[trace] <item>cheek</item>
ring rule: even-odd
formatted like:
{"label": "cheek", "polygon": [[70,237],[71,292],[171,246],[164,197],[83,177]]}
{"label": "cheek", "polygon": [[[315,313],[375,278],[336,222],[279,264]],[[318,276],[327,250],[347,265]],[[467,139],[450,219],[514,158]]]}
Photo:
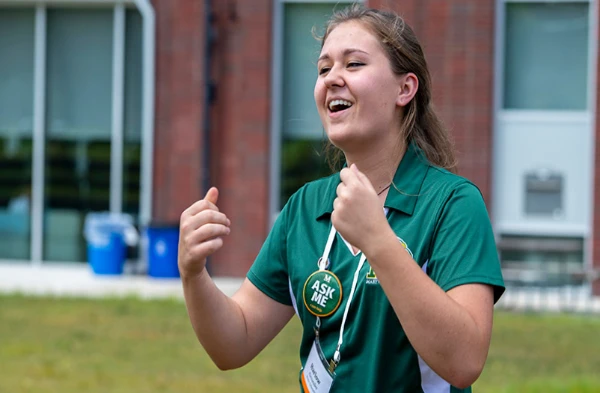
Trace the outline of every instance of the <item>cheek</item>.
{"label": "cheek", "polygon": [[317,81],[315,85],[314,92],[314,98],[318,109],[321,110],[321,104],[325,98],[324,96],[325,92],[324,86],[322,82],[318,81]]}
{"label": "cheek", "polygon": [[377,106],[380,111],[384,111],[386,112],[395,110],[398,91],[394,87],[395,81],[382,80],[371,86],[371,98],[373,103]]}

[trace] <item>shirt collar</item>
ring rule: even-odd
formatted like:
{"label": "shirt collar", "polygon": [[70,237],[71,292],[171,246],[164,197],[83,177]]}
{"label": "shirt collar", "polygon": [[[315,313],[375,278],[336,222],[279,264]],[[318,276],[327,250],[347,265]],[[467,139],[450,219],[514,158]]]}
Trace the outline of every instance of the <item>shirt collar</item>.
{"label": "shirt collar", "polygon": [[390,188],[384,206],[398,210],[410,215],[412,215],[430,164],[421,149],[414,143],[410,143],[405,153],[395,174],[392,186]]}
{"label": "shirt collar", "polygon": [[[430,164],[427,160],[422,151],[415,143],[410,143],[398,167],[394,176],[393,183],[388,192],[384,206],[385,207],[401,211],[406,214],[412,215]],[[333,213],[333,202],[336,197],[336,188],[340,181],[339,172],[331,177],[327,186],[322,200],[317,212],[316,220]]]}

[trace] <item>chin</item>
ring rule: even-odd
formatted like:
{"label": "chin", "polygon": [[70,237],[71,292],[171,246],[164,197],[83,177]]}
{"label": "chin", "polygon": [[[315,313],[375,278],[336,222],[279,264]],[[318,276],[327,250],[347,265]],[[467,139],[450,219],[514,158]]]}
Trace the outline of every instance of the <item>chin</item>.
{"label": "chin", "polygon": [[347,133],[341,132],[330,131],[326,131],[326,134],[330,142],[335,146],[341,149],[342,149],[345,144],[347,144],[350,139],[352,139]]}
{"label": "chin", "polygon": [[329,141],[335,146],[345,152],[351,150],[352,150],[353,146],[361,146],[361,138],[357,137],[357,135],[348,133],[340,132],[333,132],[327,134]]}

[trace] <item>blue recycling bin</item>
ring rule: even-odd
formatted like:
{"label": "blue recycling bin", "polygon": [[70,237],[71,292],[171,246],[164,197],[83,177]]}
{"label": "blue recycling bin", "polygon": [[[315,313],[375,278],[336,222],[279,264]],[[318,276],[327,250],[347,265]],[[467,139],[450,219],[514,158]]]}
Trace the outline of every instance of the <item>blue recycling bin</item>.
{"label": "blue recycling bin", "polygon": [[115,232],[110,232],[104,241],[89,241],[87,248],[88,261],[94,273],[98,275],[119,275],[123,273],[123,271],[126,255],[126,246],[122,234]]}
{"label": "blue recycling bin", "polygon": [[177,260],[178,254],[179,230],[178,225],[151,224],[147,229],[148,245],[148,272],[149,276],[157,278],[180,278]]}
{"label": "blue recycling bin", "polygon": [[137,241],[137,233],[132,224],[133,220],[131,216],[124,214],[105,212],[93,212],[86,215],[84,226],[84,236],[87,242],[87,252],[88,262],[93,272],[99,275],[119,275],[123,273],[127,252],[127,245],[134,245]]}

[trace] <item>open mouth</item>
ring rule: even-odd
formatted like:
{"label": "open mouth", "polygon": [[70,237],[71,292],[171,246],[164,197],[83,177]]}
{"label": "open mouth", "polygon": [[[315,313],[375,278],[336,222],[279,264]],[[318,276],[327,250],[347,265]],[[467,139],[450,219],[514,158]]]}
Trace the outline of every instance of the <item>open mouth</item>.
{"label": "open mouth", "polygon": [[334,113],[340,112],[348,109],[354,105],[350,102],[345,100],[333,100],[329,103],[328,107],[331,112]]}

